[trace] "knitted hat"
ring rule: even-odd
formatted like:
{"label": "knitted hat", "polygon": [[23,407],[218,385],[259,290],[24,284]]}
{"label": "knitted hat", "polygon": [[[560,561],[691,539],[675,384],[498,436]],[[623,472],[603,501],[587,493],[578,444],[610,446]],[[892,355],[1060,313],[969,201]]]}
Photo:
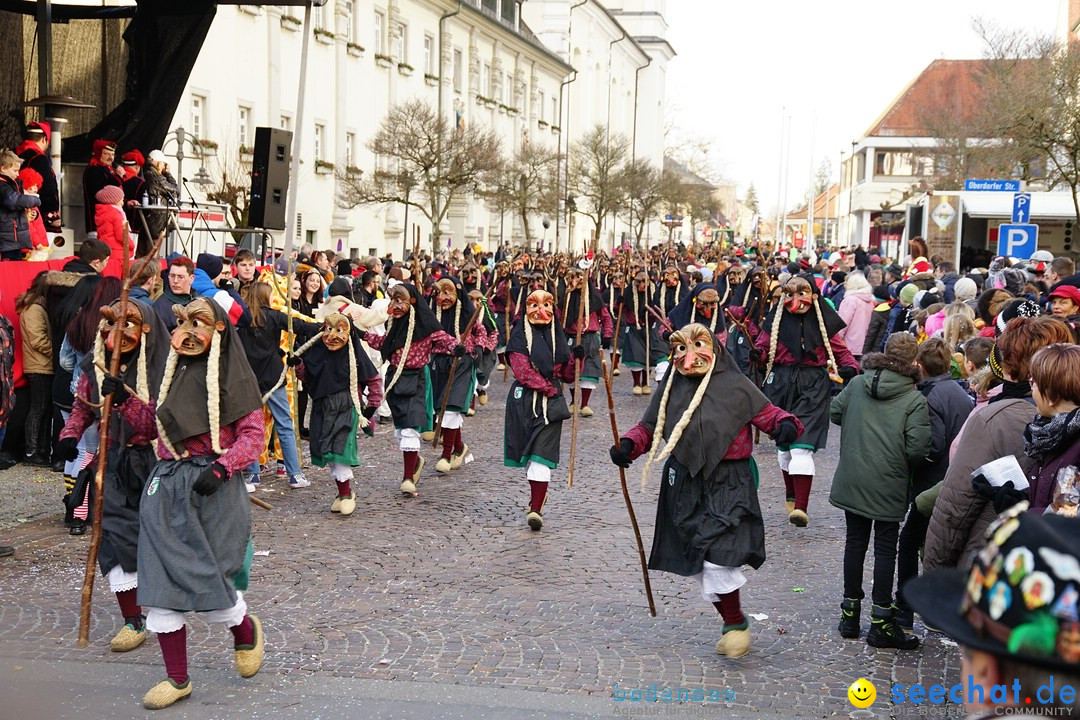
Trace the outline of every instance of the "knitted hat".
{"label": "knitted hat", "polygon": [[844,283],[846,279],[847,273],[843,271],[836,271],[832,273],[830,277],[833,283],[838,285]]}
{"label": "knitted hat", "polygon": [[114,205],[123,202],[124,198],[124,194],[121,187],[114,185],[110,185],[103,188],[96,193],[95,198],[98,203],[110,205]]}
{"label": "knitted hat", "polygon": [[913,304],[916,294],[920,291],[918,286],[912,283],[907,283],[899,292],[899,300],[905,305]]}
{"label": "knitted hat", "polygon": [[1032,318],[1037,317],[1041,314],[1041,310],[1038,304],[1030,300],[1022,299],[1017,299],[1004,308],[997,317],[995,321],[996,334],[999,335],[1004,331],[1009,321],[1018,317],[1025,317]]}
{"label": "knitted hat", "polygon": [[222,273],[224,265],[223,261],[220,257],[210,253],[202,253],[197,257],[196,264],[196,268],[205,272],[212,280],[216,278]]}
{"label": "knitted hat", "polygon": [[882,284],[877,286],[873,290],[873,295],[875,299],[882,302],[887,302],[890,298],[890,291],[889,286]]}
{"label": "knitted hat", "polygon": [[968,277],[958,279],[954,286],[954,292],[956,301],[962,302],[972,299],[976,296],[978,289],[975,281]]}

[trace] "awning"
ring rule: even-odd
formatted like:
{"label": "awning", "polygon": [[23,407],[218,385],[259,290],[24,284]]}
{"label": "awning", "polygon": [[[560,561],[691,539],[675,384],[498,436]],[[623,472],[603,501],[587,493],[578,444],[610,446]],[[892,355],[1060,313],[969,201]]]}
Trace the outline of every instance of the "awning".
{"label": "awning", "polygon": [[[1014,194],[1006,192],[960,192],[960,196],[963,204],[963,210],[969,217],[993,219],[1011,219],[1012,213]],[[1037,222],[1039,219],[1052,220],[1073,220],[1076,216],[1072,193],[1068,192],[1031,192],[1031,219]]]}

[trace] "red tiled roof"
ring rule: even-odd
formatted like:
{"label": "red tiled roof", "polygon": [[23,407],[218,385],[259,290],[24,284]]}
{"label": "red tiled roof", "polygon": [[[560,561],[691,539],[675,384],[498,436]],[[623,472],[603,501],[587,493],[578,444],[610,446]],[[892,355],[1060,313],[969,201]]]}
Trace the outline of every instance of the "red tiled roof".
{"label": "red tiled roof", "polygon": [[978,74],[989,60],[947,60],[939,59],[934,61],[902,91],[894,101],[867,131],[866,136],[920,137],[926,135],[925,120],[941,108],[949,108],[951,117],[962,124],[971,118],[977,106],[979,93]]}

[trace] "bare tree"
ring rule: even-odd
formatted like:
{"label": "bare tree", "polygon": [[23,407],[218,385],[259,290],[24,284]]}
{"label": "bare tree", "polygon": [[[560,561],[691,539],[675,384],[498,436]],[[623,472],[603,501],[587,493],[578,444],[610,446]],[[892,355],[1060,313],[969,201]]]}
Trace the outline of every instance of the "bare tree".
{"label": "bare tree", "polygon": [[1072,194],[1076,221],[1080,223],[1080,132],[1080,49],[1077,43],[1056,44],[1052,39],[1000,28],[984,22],[976,22],[976,29],[985,41],[987,58],[980,82],[984,94],[985,108],[993,111],[988,118],[988,136],[996,139],[1004,151],[1002,157],[1009,164],[998,168],[1022,179],[1041,180],[1048,189],[1067,188]]}
{"label": "bare tree", "polygon": [[359,205],[397,203],[406,204],[418,210],[431,222],[434,246],[438,247],[444,221],[453,203],[470,193],[481,191],[501,165],[500,141],[494,133],[476,126],[454,127],[429,104],[419,100],[411,100],[391,108],[368,146],[376,156],[376,167],[372,172],[358,175],[340,171],[338,175],[341,189],[338,201],[341,206],[350,209]]}
{"label": "bare tree", "polygon": [[530,218],[535,215],[554,217],[558,211],[558,193],[557,172],[559,164],[559,155],[556,150],[533,143],[525,143],[517,151],[513,157],[506,160],[495,174],[486,194],[490,203],[497,212],[514,212],[520,220],[525,234],[526,245],[531,247],[532,241]]}
{"label": "bare tree", "polygon": [[621,134],[612,134],[603,126],[598,124],[572,146],[569,162],[569,187],[575,196],[577,211],[592,219],[595,230],[593,241],[594,249],[599,239],[604,219],[609,213],[619,212],[625,201],[624,173],[630,146],[629,140]]}
{"label": "bare tree", "polygon": [[666,195],[664,183],[668,179],[668,174],[660,171],[649,160],[639,159],[629,164],[624,173],[624,185],[626,193],[626,207],[627,221],[633,231],[638,245],[640,245],[645,229],[650,221],[658,216],[663,207]]}
{"label": "bare tree", "polygon": [[[205,195],[208,201],[225,205],[233,226],[241,228],[248,227],[251,186],[251,171],[240,162],[237,151],[226,148],[218,158],[217,166],[220,172],[215,179],[214,185],[206,191]],[[246,233],[232,233],[234,240],[239,243],[245,237]]]}

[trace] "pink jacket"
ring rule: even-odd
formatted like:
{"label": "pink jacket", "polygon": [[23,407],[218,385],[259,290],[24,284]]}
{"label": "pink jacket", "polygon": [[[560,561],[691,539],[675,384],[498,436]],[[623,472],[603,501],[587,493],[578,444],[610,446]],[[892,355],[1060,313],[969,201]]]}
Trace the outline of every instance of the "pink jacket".
{"label": "pink jacket", "polygon": [[852,354],[857,356],[861,355],[867,332],[874,308],[878,302],[874,297],[870,288],[863,291],[858,290],[846,292],[837,312],[847,325],[842,335],[846,345]]}

